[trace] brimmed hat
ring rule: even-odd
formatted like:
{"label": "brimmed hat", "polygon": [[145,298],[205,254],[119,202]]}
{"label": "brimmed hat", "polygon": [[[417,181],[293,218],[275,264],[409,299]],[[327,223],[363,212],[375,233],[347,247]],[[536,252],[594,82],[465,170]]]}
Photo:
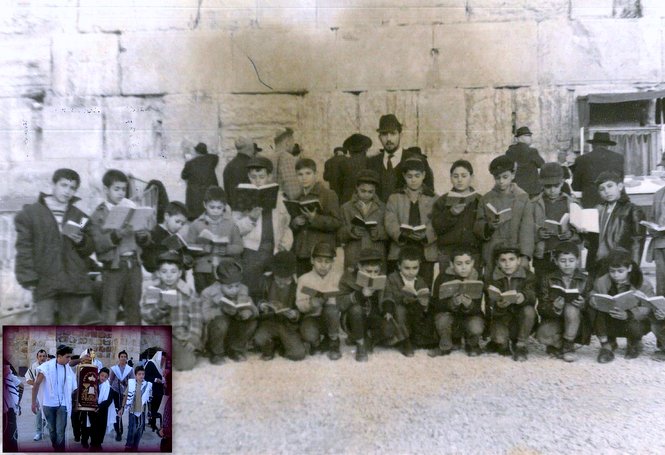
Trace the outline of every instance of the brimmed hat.
{"label": "brimmed hat", "polygon": [[359,133],[355,133],[347,138],[343,143],[343,148],[350,152],[360,152],[368,150],[372,145],[372,140],[368,137]]}
{"label": "brimmed hat", "polygon": [[207,154],[208,152],[207,146],[205,143],[199,142],[194,148],[197,153],[202,154]]}
{"label": "brimmed hat", "polygon": [[383,255],[378,251],[374,249],[370,248],[363,248],[359,254],[358,262],[360,263],[380,261],[383,261]]}
{"label": "brimmed hat", "polygon": [[515,137],[518,137],[526,135],[530,136],[533,134],[532,133],[529,128],[525,126],[526,127],[521,127],[517,129],[515,133]]}
{"label": "brimmed hat", "polygon": [[407,159],[403,161],[398,165],[398,169],[400,173],[404,173],[408,171],[414,170],[422,172],[426,172],[426,165],[424,161],[420,158],[414,156]]}
{"label": "brimmed hat", "polygon": [[336,258],[336,253],[335,248],[331,244],[324,242],[319,242],[313,247],[311,255],[312,258],[317,257],[321,257]]}
{"label": "brimmed hat", "polygon": [[235,261],[231,260],[227,260],[220,263],[216,269],[218,281],[223,284],[230,284],[240,282],[242,281],[243,273],[242,275],[243,269],[241,265]]}
{"label": "brimmed hat", "polygon": [[514,172],[515,168],[515,162],[510,158],[505,155],[502,155],[492,160],[489,166],[489,171],[493,176],[508,171]]}
{"label": "brimmed hat", "polygon": [[247,170],[254,168],[255,169],[267,169],[268,173],[272,173],[273,169],[273,164],[271,160],[267,158],[259,156],[254,156],[247,162],[246,166]]}
{"label": "brimmed hat", "polygon": [[609,133],[605,132],[595,132],[592,139],[586,141],[587,143],[594,144],[614,145],[618,144],[616,142],[611,140],[610,137]]}
{"label": "brimmed hat", "polygon": [[296,272],[297,259],[294,253],[287,251],[279,251],[273,258],[270,268],[274,275],[280,277],[288,277],[293,276]]}
{"label": "brimmed hat", "polygon": [[559,163],[552,162],[550,163],[545,163],[542,167],[540,173],[540,180],[541,184],[546,185],[555,185],[561,183],[564,177],[564,173],[563,168]]}
{"label": "brimmed hat", "polygon": [[402,131],[402,124],[398,120],[394,114],[388,114],[380,117],[379,128],[378,126],[377,132],[382,133],[395,131],[400,132]]}
{"label": "brimmed hat", "polygon": [[379,185],[380,181],[377,172],[370,169],[363,169],[357,174],[356,179],[356,185],[363,183],[370,183],[375,185]]}
{"label": "brimmed hat", "polygon": [[255,150],[253,141],[246,137],[242,136],[235,139],[235,148],[237,149],[238,153],[242,153],[246,155],[252,156],[254,154]]}

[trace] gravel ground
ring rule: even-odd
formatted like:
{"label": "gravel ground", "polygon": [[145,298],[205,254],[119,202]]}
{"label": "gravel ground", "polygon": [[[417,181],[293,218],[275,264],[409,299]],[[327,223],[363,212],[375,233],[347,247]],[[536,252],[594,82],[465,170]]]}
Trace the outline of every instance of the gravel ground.
{"label": "gravel ground", "polygon": [[343,346],[343,359],[333,363],[321,354],[296,363],[280,358],[264,363],[254,353],[247,362],[213,366],[205,359],[191,372],[177,374],[175,378],[175,452],[180,453],[343,453],[356,454],[379,453],[552,454],[622,453],[665,454],[665,364],[650,360],[656,340],[650,334],[645,340],[645,354],[636,360],[623,359],[624,341],[620,339],[617,359],[607,366],[596,363],[597,344],[579,349],[580,361],[570,364],[548,358],[539,344],[531,343],[529,360],[523,364],[493,354],[470,359],[460,351],[447,357],[432,359],[421,349],[410,360],[391,350],[377,349],[367,363],[357,363],[353,357],[354,347]]}

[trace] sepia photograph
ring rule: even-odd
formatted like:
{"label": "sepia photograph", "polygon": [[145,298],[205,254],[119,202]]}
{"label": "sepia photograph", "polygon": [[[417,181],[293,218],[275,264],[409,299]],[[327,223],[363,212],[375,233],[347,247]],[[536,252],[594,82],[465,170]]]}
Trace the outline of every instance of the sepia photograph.
{"label": "sepia photograph", "polygon": [[[665,0],[9,0],[0,10],[0,305],[4,371],[3,451],[171,451],[175,453],[274,454],[564,454],[665,453],[665,136]],[[65,406],[54,402],[52,371],[67,371]],[[127,395],[129,376],[142,395],[143,407]],[[171,396],[175,437],[171,439]]]}

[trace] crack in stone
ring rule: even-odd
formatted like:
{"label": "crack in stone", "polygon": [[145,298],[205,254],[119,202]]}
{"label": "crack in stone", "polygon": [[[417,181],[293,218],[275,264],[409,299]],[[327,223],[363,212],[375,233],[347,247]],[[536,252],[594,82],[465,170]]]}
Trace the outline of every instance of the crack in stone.
{"label": "crack in stone", "polygon": [[258,81],[263,85],[271,90],[275,89],[269,85],[262,80],[261,76],[257,67],[252,58],[248,55],[246,55],[246,56],[252,65],[253,68],[256,74]]}
{"label": "crack in stone", "polygon": [[201,8],[203,1],[204,0],[198,0],[197,11],[196,16],[194,20],[193,27],[193,29],[196,29],[198,26],[200,22],[201,16]]}

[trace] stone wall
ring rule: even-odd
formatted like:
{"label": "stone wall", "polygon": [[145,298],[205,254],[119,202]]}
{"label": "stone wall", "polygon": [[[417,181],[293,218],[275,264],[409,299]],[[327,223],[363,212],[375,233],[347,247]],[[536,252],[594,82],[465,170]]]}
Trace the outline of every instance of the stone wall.
{"label": "stone wall", "polygon": [[551,160],[559,149],[571,150],[577,143],[576,97],[593,92],[641,90],[663,87],[663,21],[665,9],[660,0],[378,0],[143,0],[13,0],[0,14],[0,199],[3,203],[47,189],[51,172],[59,166],[75,167],[83,175],[83,207],[89,209],[101,197],[100,178],[106,168],[120,168],[144,179],[159,178],[165,182],[172,199],[184,198],[184,184],[179,178],[185,152],[201,140],[222,156],[222,165],[234,156],[233,142],[240,134],[254,137],[262,147],[269,147],[277,127],[292,126],[305,153],[321,163],[352,132],[368,134],[379,145],[375,132],[380,114],[395,112],[405,125],[404,145],[419,144],[437,172],[437,191],[445,191],[450,162],[463,156],[477,166],[477,187],[488,190],[487,163],[511,144],[513,124],[531,126],[536,146]]}

